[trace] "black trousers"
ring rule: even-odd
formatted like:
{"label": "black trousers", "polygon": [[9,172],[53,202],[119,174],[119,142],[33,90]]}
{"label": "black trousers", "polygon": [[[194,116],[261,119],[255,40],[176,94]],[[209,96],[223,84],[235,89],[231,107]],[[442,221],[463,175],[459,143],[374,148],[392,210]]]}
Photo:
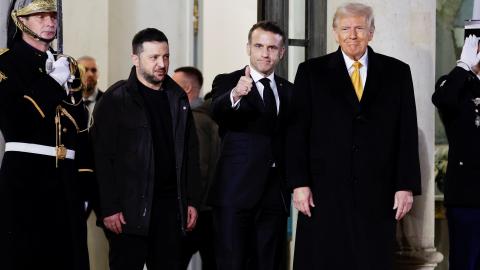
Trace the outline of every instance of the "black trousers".
{"label": "black trousers", "polygon": [[215,234],[215,244],[217,267],[218,270],[279,270],[284,264],[286,257],[286,239],[287,215],[281,193],[280,180],[276,171],[273,169],[269,175],[268,184],[263,196],[261,200],[257,206],[251,209],[242,209],[219,207],[214,208],[213,215]]}
{"label": "black trousers", "polygon": [[204,211],[200,211],[198,217],[195,229],[187,234],[183,242],[182,247],[182,269],[187,269],[187,268],[192,256],[198,251],[200,254],[202,262],[202,270],[216,270],[214,246],[213,235],[214,237],[212,210],[205,210]]}
{"label": "black trousers", "polygon": [[450,245],[449,252],[449,270],[480,270],[480,208],[461,208],[447,207],[447,215]]}
{"label": "black trousers", "polygon": [[181,231],[177,199],[173,196],[156,198],[152,210],[149,232],[148,236],[142,236],[127,234],[121,234],[117,235],[110,231],[106,231],[106,235],[110,245],[109,262],[110,270],[142,270],[146,262],[148,270],[177,270],[181,269],[181,243],[182,235]]}

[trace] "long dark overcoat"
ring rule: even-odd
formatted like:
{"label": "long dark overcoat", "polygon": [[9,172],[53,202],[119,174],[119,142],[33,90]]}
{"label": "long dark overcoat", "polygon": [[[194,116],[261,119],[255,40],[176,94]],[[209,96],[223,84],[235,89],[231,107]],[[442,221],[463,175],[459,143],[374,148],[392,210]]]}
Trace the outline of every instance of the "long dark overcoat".
{"label": "long dark overcoat", "polygon": [[421,190],[418,148],[416,110],[412,80],[409,66],[401,61],[379,54],[368,48],[368,63],[367,78],[361,103],[356,97],[341,50],[322,57],[309,60],[300,65],[296,76],[292,100],[293,112],[287,139],[287,177],[292,188],[306,186],[311,187],[315,205],[311,219],[299,213],[294,260],[294,270],[318,269],[327,270],[391,270],[395,232],[394,193],[400,190],[410,190],[419,195]]}

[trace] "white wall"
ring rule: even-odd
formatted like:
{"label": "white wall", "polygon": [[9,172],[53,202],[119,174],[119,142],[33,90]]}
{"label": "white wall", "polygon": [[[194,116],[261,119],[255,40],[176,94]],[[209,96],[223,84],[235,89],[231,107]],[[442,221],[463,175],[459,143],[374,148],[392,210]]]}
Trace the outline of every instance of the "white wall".
{"label": "white wall", "polygon": [[5,48],[6,46],[6,28],[7,20],[9,17],[8,13],[9,5],[9,0],[0,0],[0,48]]}
{"label": "white wall", "polygon": [[256,23],[257,19],[257,0],[244,0],[240,1],[234,0],[209,0],[207,1],[199,1],[203,3],[200,25],[203,31],[203,35],[201,39],[203,42],[201,54],[202,64],[200,68],[204,74],[205,79],[204,84],[204,93],[209,92],[215,75],[222,73],[229,73],[235,70],[242,68],[250,62],[246,52],[246,45],[248,41],[248,32],[252,25]]}
{"label": "white wall", "polygon": [[191,37],[191,22],[184,18],[191,18],[193,13],[191,4],[189,3],[194,1],[183,0],[174,2],[166,0],[139,0],[135,1],[125,0],[112,0],[109,10],[109,22],[110,26],[109,37],[110,42],[109,59],[109,78],[112,82],[127,77],[129,73],[131,65],[130,59],[131,49],[131,41],[135,33],[147,27],[154,27],[164,32],[169,40],[170,50],[170,74],[173,72],[174,68],[179,66],[193,63],[193,59],[191,55],[193,44]]}
{"label": "white wall", "polygon": [[169,40],[171,57],[170,70],[170,75],[174,68],[183,65],[191,65],[193,61],[192,20],[193,0],[179,0],[174,2],[165,0],[85,0],[81,1],[64,1],[64,52],[78,58],[83,55],[90,55],[96,58],[101,72],[99,86],[104,90],[116,81],[127,78],[132,65],[130,60],[131,50],[131,41],[136,32],[148,27],[154,27],[164,32]]}
{"label": "white wall", "polygon": [[81,1],[63,1],[64,53],[72,56],[76,58],[86,55],[92,56],[96,59],[99,70],[99,88],[105,90],[110,83],[108,74],[109,62],[108,54],[109,48],[109,44],[108,35],[110,27],[108,23],[108,12],[109,0],[83,0]]}

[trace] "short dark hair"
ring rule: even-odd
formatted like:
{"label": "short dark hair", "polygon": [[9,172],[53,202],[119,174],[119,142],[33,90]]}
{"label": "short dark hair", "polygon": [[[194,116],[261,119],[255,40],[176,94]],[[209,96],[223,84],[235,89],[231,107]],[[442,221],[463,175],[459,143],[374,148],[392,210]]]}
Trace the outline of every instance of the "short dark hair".
{"label": "short dark hair", "polygon": [[174,72],[182,72],[190,76],[195,78],[199,84],[200,88],[202,87],[203,83],[203,76],[200,70],[194,67],[190,66],[186,66],[184,67],[180,67],[174,70]]}
{"label": "short dark hair", "polygon": [[271,21],[260,21],[258,22],[252,26],[248,34],[248,41],[250,44],[253,31],[259,28],[263,30],[277,34],[279,34],[282,38],[282,44],[284,45],[286,40],[286,36],[284,32],[275,22]]}
{"label": "short dark hair", "polygon": [[147,28],[140,31],[133,37],[132,44],[132,50],[133,54],[137,55],[141,53],[143,50],[143,43],[146,42],[150,42],[154,41],[159,42],[166,42],[168,45],[168,40],[165,34],[161,31],[157,29],[153,28]]}

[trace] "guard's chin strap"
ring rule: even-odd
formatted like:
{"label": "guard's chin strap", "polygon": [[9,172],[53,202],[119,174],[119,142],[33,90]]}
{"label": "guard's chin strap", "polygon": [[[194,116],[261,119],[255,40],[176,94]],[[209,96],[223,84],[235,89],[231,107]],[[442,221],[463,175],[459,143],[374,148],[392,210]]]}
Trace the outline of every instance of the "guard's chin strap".
{"label": "guard's chin strap", "polygon": [[11,15],[12,18],[16,26],[23,32],[31,36],[35,39],[46,43],[51,43],[56,37],[56,36],[50,39],[46,39],[41,37],[35,33],[29,28],[20,20],[19,20],[15,10],[13,11]]}
{"label": "guard's chin strap", "polygon": [[42,38],[37,35],[34,35],[36,36],[32,36],[37,40],[39,40],[48,44],[52,42],[56,37],[56,35],[54,38],[48,39]]}

